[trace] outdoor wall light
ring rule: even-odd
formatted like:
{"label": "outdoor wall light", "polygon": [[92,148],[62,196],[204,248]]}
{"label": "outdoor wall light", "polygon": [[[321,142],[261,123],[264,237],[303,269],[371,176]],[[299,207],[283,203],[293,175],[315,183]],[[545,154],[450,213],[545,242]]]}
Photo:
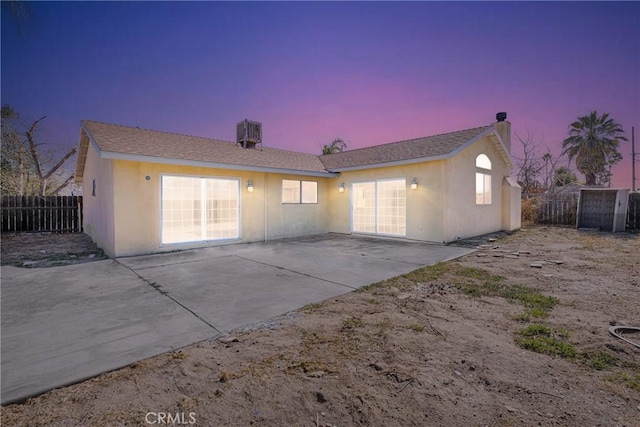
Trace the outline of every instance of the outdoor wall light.
{"label": "outdoor wall light", "polygon": [[411,188],[413,190],[417,189],[418,185],[417,180],[418,179],[414,178],[411,183],[410,189]]}
{"label": "outdoor wall light", "polygon": [[253,184],[251,180],[248,180],[247,185],[247,191],[249,192],[253,192],[254,188]]}
{"label": "outdoor wall light", "polygon": [[343,183],[341,183],[339,187],[339,191],[340,193],[344,193],[345,189],[345,184]]}

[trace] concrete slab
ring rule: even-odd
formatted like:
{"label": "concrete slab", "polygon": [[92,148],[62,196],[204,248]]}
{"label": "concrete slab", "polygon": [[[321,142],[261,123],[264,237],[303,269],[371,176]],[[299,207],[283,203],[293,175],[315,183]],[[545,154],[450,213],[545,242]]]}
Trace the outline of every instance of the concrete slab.
{"label": "concrete slab", "polygon": [[131,271],[111,259],[72,266],[41,269],[21,269],[20,274],[15,274],[12,267],[2,267],[1,327],[2,331],[1,364],[1,403],[5,404],[125,366],[140,360],[219,335],[217,331],[185,309],[144,282]]}
{"label": "concrete slab", "polygon": [[335,235],[323,235],[300,239],[290,244],[257,250],[245,255],[247,258],[310,276],[356,288],[404,274],[421,267],[456,258],[474,251],[469,249],[439,245],[355,236]]}
{"label": "concrete slab", "polygon": [[222,258],[217,258],[144,269],[139,271],[147,280],[152,280],[164,292],[222,331],[228,331],[271,318],[303,306],[352,291],[354,288],[336,284],[237,256],[229,256]]}
{"label": "concrete slab", "polygon": [[225,246],[221,246],[202,248],[138,256],[118,258],[120,263],[134,270],[138,270],[166,265],[172,265],[199,261],[225,257],[232,255],[244,254],[269,248],[287,243],[292,243],[295,241],[283,241],[279,240],[271,242],[262,242],[239,244],[230,244]]}
{"label": "concrete slab", "polygon": [[465,248],[374,238],[329,234],[298,239],[285,239],[272,242],[232,245],[42,269],[20,269],[2,266],[2,404],[8,403],[128,365],[142,359],[220,335],[220,333],[262,321],[301,307],[352,291],[357,288],[472,252]]}
{"label": "concrete slab", "polygon": [[335,283],[350,287],[347,291],[402,274],[417,269],[421,265],[387,260],[370,256],[330,250],[326,248],[317,248],[310,246],[289,245],[289,246],[256,252],[246,255],[248,259],[326,281],[330,283]]}
{"label": "concrete slab", "polygon": [[301,238],[199,249],[188,251],[118,259],[124,264],[184,305],[221,331],[227,331],[282,314],[308,304],[350,292],[354,289],[410,272],[420,267],[455,258],[474,251],[470,249],[396,240],[334,234],[326,234]]}

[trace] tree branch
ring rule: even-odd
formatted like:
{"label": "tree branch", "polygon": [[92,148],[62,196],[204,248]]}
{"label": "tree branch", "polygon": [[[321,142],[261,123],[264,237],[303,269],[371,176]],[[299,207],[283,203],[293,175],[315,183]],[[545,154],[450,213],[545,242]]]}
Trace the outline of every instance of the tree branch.
{"label": "tree branch", "polygon": [[45,180],[52,176],[66,161],[76,153],[76,147],[72,147],[59,162],[50,169],[50,170],[44,177]]}
{"label": "tree branch", "polygon": [[68,185],[74,177],[74,175],[72,174],[57,188],[50,194],[56,194],[64,188],[68,186]]}
{"label": "tree branch", "polygon": [[38,176],[41,181],[44,179],[39,160],[37,149],[37,145],[33,139],[33,133],[38,123],[46,118],[46,116],[44,116],[37,120],[36,120],[26,132],[26,136],[29,143],[29,146],[32,158],[35,164]]}

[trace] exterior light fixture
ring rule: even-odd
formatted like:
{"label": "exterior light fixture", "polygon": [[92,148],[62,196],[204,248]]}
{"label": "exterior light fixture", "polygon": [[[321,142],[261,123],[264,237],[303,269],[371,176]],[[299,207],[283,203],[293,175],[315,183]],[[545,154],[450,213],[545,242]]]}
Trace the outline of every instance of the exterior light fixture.
{"label": "exterior light fixture", "polygon": [[247,185],[247,191],[249,192],[253,192],[254,188],[253,184],[251,180],[248,180]]}
{"label": "exterior light fixture", "polygon": [[417,180],[418,179],[414,178],[411,183],[410,189],[411,188],[413,190],[417,189],[418,185]]}
{"label": "exterior light fixture", "polygon": [[345,191],[345,184],[343,183],[341,183],[339,187],[339,192],[342,193]]}

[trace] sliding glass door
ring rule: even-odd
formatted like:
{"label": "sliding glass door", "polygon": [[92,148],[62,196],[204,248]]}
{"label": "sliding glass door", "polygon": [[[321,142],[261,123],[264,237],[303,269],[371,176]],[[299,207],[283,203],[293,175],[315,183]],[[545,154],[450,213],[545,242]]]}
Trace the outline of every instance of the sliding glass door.
{"label": "sliding glass door", "polygon": [[161,240],[163,244],[229,239],[239,238],[239,179],[191,177],[163,175],[161,186],[161,209],[162,221]]}
{"label": "sliding glass door", "polygon": [[398,236],[406,236],[406,179],[391,179],[357,183],[352,184],[352,199],[351,203],[352,231],[356,232]]}

